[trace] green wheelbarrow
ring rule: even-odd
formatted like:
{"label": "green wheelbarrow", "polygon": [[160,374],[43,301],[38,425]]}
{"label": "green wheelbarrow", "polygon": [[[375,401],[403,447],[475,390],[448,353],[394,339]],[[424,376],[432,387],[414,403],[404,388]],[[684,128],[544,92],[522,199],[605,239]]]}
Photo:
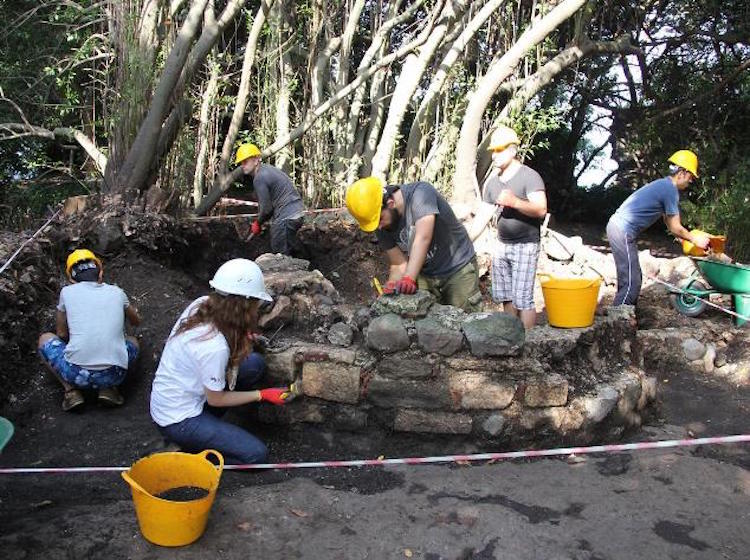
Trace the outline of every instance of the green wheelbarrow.
{"label": "green wheelbarrow", "polygon": [[[726,263],[706,258],[692,258],[697,268],[689,279],[683,283],[679,290],[670,290],[670,298],[675,309],[686,316],[695,317],[701,314],[706,308],[708,299],[711,294],[727,294],[732,296],[735,313],[746,317],[750,316],[750,267],[737,264]],[[746,323],[747,319],[735,316],[735,325],[740,326]]]}

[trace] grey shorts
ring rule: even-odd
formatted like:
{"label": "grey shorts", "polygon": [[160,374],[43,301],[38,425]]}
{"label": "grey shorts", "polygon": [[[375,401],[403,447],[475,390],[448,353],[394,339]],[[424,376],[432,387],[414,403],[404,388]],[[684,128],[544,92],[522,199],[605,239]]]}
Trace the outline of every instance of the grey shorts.
{"label": "grey shorts", "polygon": [[492,297],[497,302],[512,302],[515,308],[521,310],[534,309],[534,287],[540,244],[536,242],[507,244],[498,240],[492,262],[491,274],[492,282]]}

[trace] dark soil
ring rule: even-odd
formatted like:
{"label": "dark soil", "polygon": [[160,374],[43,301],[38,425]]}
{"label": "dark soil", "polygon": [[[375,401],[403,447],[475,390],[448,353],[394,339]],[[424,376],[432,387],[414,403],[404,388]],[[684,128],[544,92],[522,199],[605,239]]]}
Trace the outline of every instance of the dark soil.
{"label": "dark soil", "polygon": [[[164,443],[149,416],[149,397],[152,379],[166,338],[177,317],[192,299],[207,292],[207,281],[220,262],[240,255],[252,258],[269,249],[267,235],[248,243],[239,241],[233,227],[206,228],[202,236],[192,232],[188,244],[172,244],[166,239],[140,243],[132,239],[104,257],[105,280],[122,287],[141,311],[143,324],[131,332],[141,338],[141,358],[123,387],[126,403],[117,409],[99,407],[91,394],[85,406],[73,414],[61,411],[62,387],[45,372],[35,353],[34,343],[39,332],[1,332],[1,336],[18,336],[21,355],[7,362],[0,378],[12,390],[2,396],[0,413],[14,422],[17,432],[0,457],[0,465],[19,467],[60,467],[86,465],[129,465],[145,455],[163,449]],[[252,406],[232,410],[227,418],[249,428],[270,445],[271,461],[287,461],[433,455],[487,451],[459,437],[414,436],[382,433],[366,438],[358,434],[343,432],[331,433],[309,425],[282,427],[261,425],[252,420]],[[719,380],[685,372],[659,372],[661,406],[653,421],[658,425],[671,424],[686,427],[699,436],[749,432],[750,426],[750,389],[732,387]],[[129,487],[109,472],[86,475],[17,475],[0,477],[0,525],[10,530],[22,526],[30,515],[41,521],[57,517],[75,504],[92,508],[104,502],[129,499]],[[376,296],[370,282],[373,276],[385,277],[388,266],[370,237],[335,218],[323,217],[302,228],[313,266],[330,279],[347,302],[367,304]],[[400,474],[377,468],[285,471],[254,473],[226,472],[222,478],[222,494],[230,498],[236,489],[252,484],[271,484],[295,477],[310,477],[319,485],[363,493],[375,493],[404,484]],[[645,293],[640,308],[654,308],[654,323],[678,326],[682,316],[674,316],[666,298]],[[56,295],[37,301],[35,321],[39,324],[38,331],[53,329],[53,311]],[[716,447],[695,452],[710,454],[748,466],[748,453],[731,456]],[[159,251],[149,248],[147,243],[157,243]],[[164,246],[178,247],[165,253]],[[53,252],[58,259],[64,251]],[[717,318],[709,312],[705,318]]]}
{"label": "dark soil", "polygon": [[156,497],[165,500],[177,502],[185,502],[197,500],[204,498],[209,494],[208,490],[204,488],[191,486],[182,486],[169,489],[156,495]]}

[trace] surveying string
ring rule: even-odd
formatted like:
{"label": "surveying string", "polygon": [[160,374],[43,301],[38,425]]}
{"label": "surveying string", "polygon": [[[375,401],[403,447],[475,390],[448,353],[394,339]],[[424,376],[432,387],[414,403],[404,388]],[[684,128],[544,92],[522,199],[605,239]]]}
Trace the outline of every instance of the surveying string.
{"label": "surveying string", "polygon": [[[519,451],[474,454],[384,459],[342,460],[311,462],[225,465],[223,470],[285,470],[307,468],[321,468],[432,464],[483,461],[577,455],[599,453],[611,453],[652,449],[660,449],[750,442],[750,434],[714,437],[619,444],[612,444],[583,447],[574,447]],[[119,472],[129,470],[130,467],[118,466],[96,466],[92,467],[28,468],[0,468],[0,474],[42,474],[108,472]]]}

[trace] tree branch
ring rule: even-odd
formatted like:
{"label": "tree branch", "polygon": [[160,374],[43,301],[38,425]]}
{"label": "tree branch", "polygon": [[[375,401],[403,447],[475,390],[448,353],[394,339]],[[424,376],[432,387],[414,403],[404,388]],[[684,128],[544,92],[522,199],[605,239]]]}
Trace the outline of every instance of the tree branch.
{"label": "tree branch", "polygon": [[52,130],[26,123],[0,123],[0,132],[5,131],[8,135],[0,134],[0,141],[5,141],[12,140],[24,137],[37,137],[44,138],[48,140],[58,140],[62,138],[74,141],[78,143],[92,160],[98,172],[103,175],[107,162],[107,158],[96,145],[94,141],[78,130],[66,127],[59,127]]}
{"label": "tree branch", "polygon": [[[288,135],[278,139],[271,145],[262,150],[262,157],[267,157],[275,153],[304,134],[320,117],[345,98],[360,85],[379,70],[402,58],[422,45],[427,38],[426,33],[387,56],[382,58],[366,69],[358,72],[356,78],[340,90],[325,102],[312,110],[308,111],[302,123],[294,129]],[[237,168],[228,176],[219,178],[215,186],[204,199],[195,211],[196,215],[203,215],[216,203],[223,193],[232,183],[238,179],[241,173],[241,169]]]}

